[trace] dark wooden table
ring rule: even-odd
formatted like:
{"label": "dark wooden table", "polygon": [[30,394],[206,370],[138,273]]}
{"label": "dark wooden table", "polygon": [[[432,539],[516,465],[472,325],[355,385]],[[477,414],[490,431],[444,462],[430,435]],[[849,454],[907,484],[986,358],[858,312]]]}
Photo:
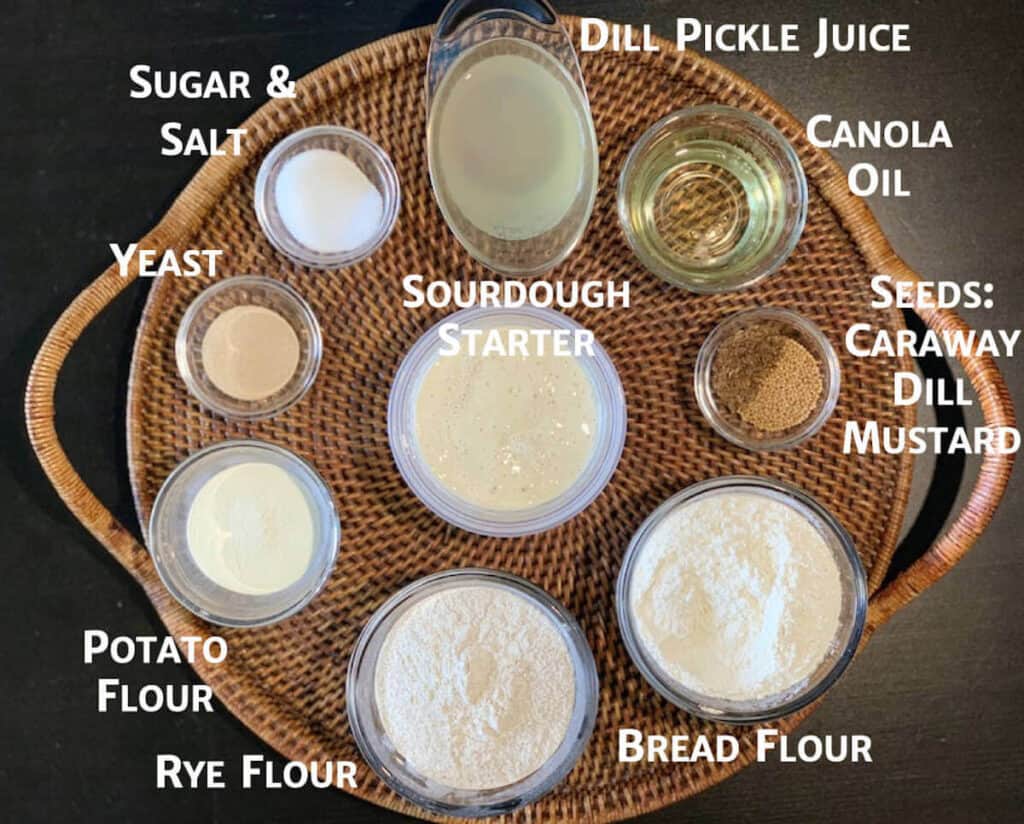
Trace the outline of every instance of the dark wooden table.
{"label": "dark wooden table", "polygon": [[[100,4],[20,0],[5,10],[1,31],[5,105],[0,131],[5,182],[0,203],[0,342],[0,414],[3,418],[0,477],[5,533],[0,565],[3,660],[0,664],[0,819],[11,821],[391,821],[399,818],[335,791],[156,791],[153,756],[161,752],[229,760],[266,749],[226,712],[196,716],[98,714],[95,678],[109,675],[137,683],[189,681],[185,667],[87,667],[82,662],[82,631],[95,626],[117,634],[162,634],[162,628],[141,592],[64,509],[30,453],[20,412],[30,358],[61,309],[110,261],[109,242],[132,242],[158,220],[200,161],[160,157],[159,128],[167,119],[220,129],[237,124],[261,101],[131,101],[127,70],[138,62],[162,68],[247,69],[260,78],[279,61],[301,74],[339,54],[399,29],[433,22],[441,2],[264,2],[168,0]],[[764,821],[1019,821],[1023,792],[1022,718],[1024,621],[1021,480],[1018,472],[1006,504],[972,554],[948,577],[881,631],[804,731],[872,735],[873,765],[758,765],[695,799],[644,820]],[[997,308],[967,315],[974,325],[1013,328],[1024,315],[1024,241],[1021,236],[1024,70],[1020,47],[1024,18],[1010,3],[945,3],[842,2],[831,14],[842,22],[910,22],[911,54],[813,57],[809,54],[716,56],[760,85],[803,120],[821,111],[852,119],[946,120],[956,147],[950,150],[835,152],[846,166],[865,158],[901,166],[914,197],[870,202],[896,249],[925,276],[958,280],[981,277],[997,284]],[[144,290],[134,287],[88,331],[70,358],[59,392],[59,425],[74,461],[89,483],[126,523],[135,523],[125,466],[123,419],[126,372]],[[561,4],[564,11],[651,24],[670,37],[677,13],[718,22],[796,22],[812,28],[821,4],[598,0]],[[1003,364],[1018,402],[1024,382],[1021,358]]]}

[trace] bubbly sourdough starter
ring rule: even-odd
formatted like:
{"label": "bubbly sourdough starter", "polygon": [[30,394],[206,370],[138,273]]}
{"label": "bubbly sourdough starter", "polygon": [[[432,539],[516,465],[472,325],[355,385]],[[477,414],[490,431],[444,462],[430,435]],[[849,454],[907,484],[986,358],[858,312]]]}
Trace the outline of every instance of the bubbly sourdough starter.
{"label": "bubbly sourdough starter", "polygon": [[264,594],[284,589],[300,579],[308,567],[314,548],[314,522],[310,506],[300,485],[286,470],[270,463],[248,462],[226,468],[208,480],[198,492],[189,510],[186,529],[189,552],[202,572],[220,586],[243,594]]}
{"label": "bubbly sourdough starter", "polygon": [[837,632],[842,601],[841,578],[831,550],[816,528],[795,509],[766,495],[722,491],[680,505],[652,530],[638,557],[630,588],[630,607],[639,639],[656,662],[673,680],[705,696],[737,700],[752,700],[782,693],[804,682],[824,659]]}
{"label": "bubbly sourdough starter", "polygon": [[[438,358],[424,376],[416,402],[416,435],[421,455],[440,482],[458,497],[485,508],[505,510],[525,509],[550,501],[568,489],[584,470],[591,453],[598,418],[591,383],[575,357],[554,355],[549,346],[538,356],[539,346],[531,336],[528,356],[469,355],[464,345],[459,354]],[[502,327],[500,331],[507,350],[509,329]]]}
{"label": "bubbly sourdough starter", "polygon": [[550,620],[535,606],[518,594],[479,584],[449,589],[415,602],[387,634],[375,668],[375,697],[383,727],[397,750],[416,771],[444,785],[460,789],[487,789],[505,786],[528,776],[547,762],[565,738],[574,707],[575,677],[568,647]]}

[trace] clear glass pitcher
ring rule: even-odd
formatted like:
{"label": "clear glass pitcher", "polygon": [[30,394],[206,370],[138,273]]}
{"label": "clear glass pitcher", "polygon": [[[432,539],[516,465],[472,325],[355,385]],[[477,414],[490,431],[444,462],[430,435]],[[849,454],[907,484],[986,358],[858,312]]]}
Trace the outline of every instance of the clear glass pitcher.
{"label": "clear glass pitcher", "polygon": [[459,241],[474,258],[500,274],[525,277],[550,270],[569,254],[583,235],[595,201],[599,164],[597,142],[585,87],[572,41],[550,5],[542,0],[506,0],[499,4],[470,0],[452,0],[442,13],[431,43],[426,72],[427,145],[432,188],[444,218]]}

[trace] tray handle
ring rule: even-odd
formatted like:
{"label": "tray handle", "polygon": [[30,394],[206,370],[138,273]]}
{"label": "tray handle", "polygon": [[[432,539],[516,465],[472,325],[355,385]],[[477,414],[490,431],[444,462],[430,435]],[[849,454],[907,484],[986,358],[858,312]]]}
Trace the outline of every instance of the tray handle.
{"label": "tray handle", "polygon": [[84,330],[137,277],[137,267],[133,266],[126,276],[121,276],[115,263],[82,291],[61,315],[44,340],[30,370],[25,397],[25,413],[29,439],[43,469],[61,498],[73,514],[104,547],[141,583],[146,584],[149,577],[142,572],[149,561],[148,552],[95,495],[75,470],[61,444],[55,426],[55,392],[58,376],[68,354]]}
{"label": "tray handle", "polygon": [[[989,524],[1006,489],[1014,462],[1014,454],[986,454],[968,499],[954,520],[925,553],[871,598],[868,611],[866,636],[889,620],[893,615],[943,576],[959,562]],[[1016,422],[1013,404],[1004,380],[993,358],[989,355],[957,357],[977,394],[986,426],[994,427],[1015,427]],[[968,326],[953,310],[915,307],[915,312],[928,327],[937,331],[970,331]],[[922,279],[893,254],[887,265],[879,270],[890,273],[897,282],[916,283]]]}

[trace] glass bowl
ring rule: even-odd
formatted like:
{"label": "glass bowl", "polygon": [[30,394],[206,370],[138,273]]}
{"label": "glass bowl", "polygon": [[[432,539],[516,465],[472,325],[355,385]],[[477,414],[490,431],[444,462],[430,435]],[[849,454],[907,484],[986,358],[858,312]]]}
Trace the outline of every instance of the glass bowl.
{"label": "glass bowl", "polygon": [[[322,353],[322,334],[315,315],[300,294],[285,283],[266,277],[248,275],[225,279],[203,290],[187,309],[178,328],[175,343],[175,354],[178,370],[189,391],[208,409],[227,418],[246,420],[262,419],[279,414],[298,402],[313,384],[320,365]],[[296,370],[289,381],[272,395],[258,400],[244,400],[232,397],[215,385],[205,370],[202,359],[202,346],[204,338],[214,320],[223,312],[237,306],[260,306],[275,312],[291,326],[299,341],[299,358]]]}
{"label": "glass bowl", "polygon": [[[598,682],[594,659],[582,630],[566,609],[544,591],[519,577],[493,570],[467,568],[433,574],[408,585],[386,601],[374,614],[359,636],[349,664],[346,689],[348,718],[357,745],[367,763],[390,788],[406,799],[433,813],[440,815],[472,818],[506,814],[540,798],[563,780],[581,756],[595,725],[598,696]],[[391,743],[379,715],[376,700],[376,666],[385,638],[405,612],[416,603],[441,591],[467,586],[485,586],[499,588],[524,598],[540,610],[552,623],[565,643],[572,662],[575,678],[575,703],[565,738],[550,759],[539,769],[514,784],[490,789],[470,790],[447,787],[414,771]]]}
{"label": "glass bowl", "polygon": [[[321,125],[300,130],[279,142],[267,155],[260,166],[255,185],[254,206],[259,223],[269,241],[277,250],[296,263],[320,269],[338,269],[352,265],[368,257],[381,246],[393,230],[400,207],[400,185],[396,170],[386,152],[368,137],[359,132],[339,126]],[[285,225],[277,208],[275,192],[278,175],[287,160],[305,151],[318,148],[339,152],[354,162],[379,191],[383,200],[383,211],[377,231],[361,245],[353,249],[325,252],[310,248],[294,237]]]}
{"label": "glass bowl", "polygon": [[628,242],[645,268],[669,282],[699,293],[725,292],[750,286],[778,269],[794,250],[806,221],[808,193],[804,171],[792,146],[772,124],[750,113],[722,105],[702,105],[671,113],[648,128],[629,152],[620,175],[617,195],[618,215]]}
{"label": "glass bowl", "polygon": [[[727,476],[694,484],[671,497],[654,510],[635,533],[627,549],[616,586],[616,607],[619,625],[627,651],[642,675],[657,692],[673,704],[696,716],[719,722],[742,724],[762,722],[791,714],[819,698],[838,679],[856,652],[864,628],[867,606],[866,576],[852,540],[838,520],[813,498],[795,487],[777,480],[748,476]],[[701,498],[729,492],[765,495],[796,510],[816,529],[831,549],[840,575],[842,602],[837,630],[829,651],[810,677],[777,694],[754,700],[733,700],[698,693],[668,675],[647,651],[635,628],[630,602],[634,570],[651,533],[669,514],[681,506]]]}
{"label": "glass bowl", "polygon": [[[219,625],[234,627],[252,627],[272,624],[297,613],[322,589],[334,568],[341,536],[341,530],[331,491],[310,464],[287,450],[269,443],[253,440],[224,441],[200,450],[178,465],[167,478],[155,499],[148,527],[148,546],[159,576],[170,593],[186,608],[203,619]],[[206,576],[193,559],[187,543],[187,525],[190,509],[198,493],[212,477],[231,466],[250,462],[269,463],[285,470],[302,489],[313,517],[314,529],[314,548],[309,565],[301,577],[285,589],[263,594],[240,593],[221,586]]]}
{"label": "glass bowl", "polygon": [[[716,327],[700,347],[694,369],[694,389],[698,405],[704,417],[718,433],[731,442],[750,450],[775,450],[791,448],[807,440],[819,431],[831,416],[837,403],[841,384],[841,371],[838,357],[825,335],[813,322],[792,311],[768,307],[742,311],[729,316]],[[816,407],[801,423],[779,431],[767,432],[758,430],[719,402],[715,394],[712,381],[715,359],[722,345],[737,331],[763,324],[770,324],[781,333],[798,341],[815,358],[823,386]]]}
{"label": "glass bowl", "polygon": [[387,426],[390,446],[399,471],[414,493],[431,511],[454,525],[478,534],[500,537],[528,535],[548,530],[572,518],[588,506],[602,491],[613,475],[624,447],[626,428],[625,398],[616,369],[604,349],[595,340],[593,357],[583,356],[576,359],[591,382],[598,420],[589,460],[574,483],[558,497],[528,509],[510,510],[484,508],[459,497],[438,480],[420,453],[416,433],[416,405],[423,379],[438,357],[443,342],[438,332],[442,324],[456,322],[461,328],[486,329],[498,327],[583,329],[580,325],[561,313],[548,309],[525,307],[521,308],[468,308],[453,313],[427,331],[409,351],[397,371],[389,397]]}
{"label": "glass bowl", "polygon": [[[452,0],[443,10],[431,40],[425,83],[427,111],[427,158],[434,197],[449,228],[468,253],[488,268],[504,276],[523,277],[547,272],[565,259],[578,244],[587,226],[596,198],[599,169],[598,145],[585,85],[573,44],[550,4],[541,0],[482,2],[475,0]],[[460,83],[473,82],[473,68],[490,58],[522,58],[543,69],[566,94],[575,125],[579,127],[580,168],[571,180],[552,187],[546,197],[536,196],[516,209],[500,208],[518,193],[511,184],[503,199],[490,202],[471,195],[464,182],[476,176],[445,162],[442,135],[457,135],[470,145],[452,156],[489,157],[486,133],[473,134],[468,124],[449,126],[446,103],[459,96]],[[552,125],[560,121],[550,113],[554,106],[543,114],[523,115],[525,124]],[[495,121],[500,112],[491,117],[475,112],[465,120],[479,124]],[[532,93],[515,95],[515,100],[536,101],[543,98],[531,86]],[[563,208],[555,208],[555,200],[574,189]],[[507,126],[511,129],[523,128],[518,120]],[[554,164],[550,175],[556,175],[560,168]],[[568,127],[557,137],[567,139]],[[550,214],[540,215],[543,208],[550,208]],[[558,157],[553,147],[548,157]]]}

